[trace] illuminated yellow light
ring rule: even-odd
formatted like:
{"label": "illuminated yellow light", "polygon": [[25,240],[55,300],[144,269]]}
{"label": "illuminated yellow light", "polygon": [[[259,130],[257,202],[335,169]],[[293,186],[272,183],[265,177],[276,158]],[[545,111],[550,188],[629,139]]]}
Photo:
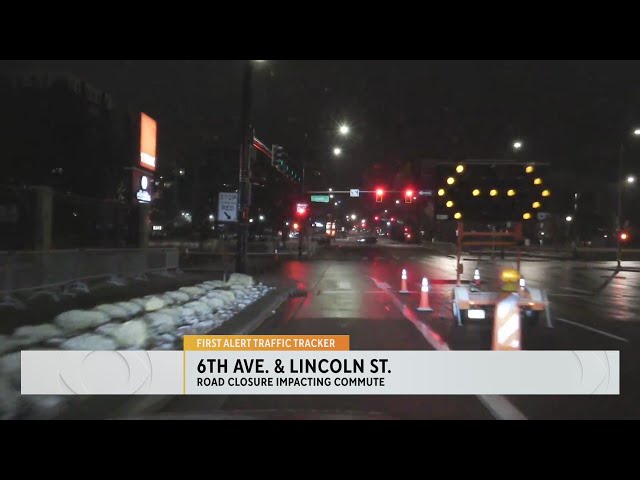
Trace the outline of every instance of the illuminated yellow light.
{"label": "illuminated yellow light", "polygon": [[449,185],[453,185],[455,183],[455,179],[453,177],[449,177],[447,180],[447,184]]}
{"label": "illuminated yellow light", "polygon": [[516,191],[513,189],[509,189],[507,193],[507,195],[511,197],[511,196],[515,196],[516,195]]}
{"label": "illuminated yellow light", "polygon": [[450,200],[446,202],[446,206],[449,208],[450,208],[454,206],[454,202]]}
{"label": "illuminated yellow light", "polygon": [[543,182],[541,178],[536,178],[534,181],[534,185],[541,185]]}
{"label": "illuminated yellow light", "polygon": [[550,190],[543,190],[542,192],[542,196],[545,197],[551,196],[549,195],[551,194]]}
{"label": "illuminated yellow light", "polygon": [[534,172],[534,167],[530,165],[526,167],[525,172],[529,174]]}
{"label": "illuminated yellow light", "polygon": [[481,192],[480,191],[479,189],[474,189],[472,193],[474,197],[475,196],[479,196]]}
{"label": "illuminated yellow light", "polygon": [[490,192],[490,196],[496,196],[498,195],[498,191],[496,189],[492,189]]}
{"label": "illuminated yellow light", "polygon": [[464,166],[462,165],[458,165],[456,168],[456,172],[459,173],[463,173],[464,171]]}
{"label": "illuminated yellow light", "polygon": [[454,214],[454,219],[459,220],[462,218],[462,214],[459,212],[458,212]]}
{"label": "illuminated yellow light", "polygon": [[514,269],[505,269],[502,273],[502,280],[503,282],[512,283],[518,282],[520,279],[520,275],[518,271]]}
{"label": "illuminated yellow light", "polygon": [[523,215],[523,219],[526,220],[532,219],[531,218],[531,214],[529,213],[524,213]]}
{"label": "illuminated yellow light", "polygon": [[541,207],[541,203],[536,201],[532,204],[532,208],[536,209]]}
{"label": "illuminated yellow light", "polygon": [[446,192],[445,191],[444,189],[439,189],[438,192],[438,196],[444,196]]}

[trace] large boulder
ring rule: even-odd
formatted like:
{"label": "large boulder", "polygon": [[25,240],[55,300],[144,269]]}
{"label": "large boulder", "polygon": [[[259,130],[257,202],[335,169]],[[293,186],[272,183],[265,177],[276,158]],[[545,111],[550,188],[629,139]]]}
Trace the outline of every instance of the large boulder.
{"label": "large boulder", "polygon": [[185,304],[184,307],[188,308],[194,311],[198,316],[205,315],[211,313],[212,308],[208,306],[205,302],[199,301],[196,301]]}
{"label": "large boulder", "polygon": [[244,274],[236,273],[232,273],[229,278],[227,282],[228,285],[240,285],[249,286],[253,284],[254,282],[252,277]]}
{"label": "large boulder", "polygon": [[181,304],[188,302],[190,300],[190,296],[186,293],[181,291],[173,291],[171,292],[167,292],[163,295],[171,296],[170,297],[174,299],[176,303]]}
{"label": "large boulder", "polygon": [[108,337],[113,337],[114,333],[118,328],[121,325],[118,323],[109,323],[98,327],[95,331],[95,333]]}
{"label": "large boulder", "polygon": [[32,344],[38,343],[50,338],[57,337],[63,334],[62,330],[54,324],[41,324],[43,325],[31,326],[23,326],[16,329],[13,334],[13,337],[17,339],[23,339],[28,340]]}
{"label": "large boulder", "polygon": [[198,287],[192,287],[182,287],[178,290],[189,295],[191,297],[189,298],[198,297],[204,295],[206,292],[202,289]]}
{"label": "large boulder", "polygon": [[139,320],[131,320],[120,325],[114,332],[113,337],[119,347],[130,349],[135,349],[144,348],[147,343],[149,335],[148,329],[145,321]]}
{"label": "large boulder", "polygon": [[195,317],[196,313],[193,309],[183,306],[180,309],[182,319],[191,317]]}
{"label": "large boulder", "polygon": [[204,298],[200,301],[206,303],[211,310],[216,310],[224,306],[225,305],[225,301],[220,298],[216,297],[212,298]]}
{"label": "large boulder", "polygon": [[98,334],[84,334],[69,339],[63,342],[60,346],[61,349],[66,350],[95,351],[111,351],[116,349],[116,344],[114,340]]}
{"label": "large boulder", "polygon": [[118,302],[113,305],[123,308],[127,313],[127,317],[133,317],[137,315],[142,312],[143,308],[139,304],[132,302]]}
{"label": "large boulder", "polygon": [[92,328],[99,326],[109,321],[108,315],[99,311],[73,310],[62,313],[55,317],[54,322],[57,325],[65,331],[70,332]]}
{"label": "large boulder", "polygon": [[235,299],[235,295],[231,291],[223,290],[218,290],[208,293],[206,298],[219,298],[224,299],[225,303],[229,303]]}
{"label": "large boulder", "polygon": [[201,283],[196,285],[196,286],[194,287],[199,288],[207,292],[214,289],[214,287],[209,284],[205,282],[206,283]]}
{"label": "large boulder", "polygon": [[94,310],[104,312],[111,320],[118,319],[126,319],[129,315],[126,309],[121,306],[114,304],[105,304],[94,307]]}
{"label": "large boulder", "polygon": [[174,323],[178,323],[183,315],[182,311],[185,307],[177,307],[173,308],[165,308],[153,313],[155,313],[162,314],[171,316],[174,321]]}
{"label": "large boulder", "polygon": [[217,289],[222,288],[226,286],[225,282],[218,280],[212,280],[204,282],[204,284],[208,285],[215,289]]}
{"label": "large boulder", "polygon": [[231,291],[234,295],[235,299],[241,299],[247,296],[247,293],[245,289],[243,288],[239,289],[234,289]]}
{"label": "large boulder", "polygon": [[165,302],[165,306],[171,306],[177,303],[175,298],[174,298],[170,295],[167,293],[165,293],[159,296]]}
{"label": "large boulder", "polygon": [[139,304],[146,312],[150,312],[162,309],[165,305],[164,301],[158,297],[154,296],[150,296],[146,297],[132,300],[132,302]]}
{"label": "large boulder", "polygon": [[175,331],[176,327],[176,323],[173,317],[169,315],[155,312],[157,313],[150,313],[146,314],[143,318],[147,323],[148,329],[151,335],[155,335],[167,333]]}

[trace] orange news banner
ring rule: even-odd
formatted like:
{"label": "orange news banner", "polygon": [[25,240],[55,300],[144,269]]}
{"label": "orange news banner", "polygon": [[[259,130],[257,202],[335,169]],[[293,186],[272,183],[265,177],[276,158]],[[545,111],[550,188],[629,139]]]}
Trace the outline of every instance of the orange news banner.
{"label": "orange news banner", "polygon": [[348,351],[350,348],[349,335],[189,335],[184,337],[184,351]]}

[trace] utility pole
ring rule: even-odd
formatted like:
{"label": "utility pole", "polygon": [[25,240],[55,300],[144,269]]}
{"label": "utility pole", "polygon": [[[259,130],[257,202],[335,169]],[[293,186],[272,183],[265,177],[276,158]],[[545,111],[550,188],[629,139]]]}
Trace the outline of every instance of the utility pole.
{"label": "utility pole", "polygon": [[252,91],[253,61],[249,60],[245,60],[243,75],[242,88],[240,131],[239,187],[238,192],[238,205],[239,209],[238,222],[238,230],[236,260],[236,271],[239,273],[247,273],[247,250],[249,218],[249,209],[251,201],[250,197],[251,193],[250,172],[250,152],[253,142],[253,134],[251,125]]}

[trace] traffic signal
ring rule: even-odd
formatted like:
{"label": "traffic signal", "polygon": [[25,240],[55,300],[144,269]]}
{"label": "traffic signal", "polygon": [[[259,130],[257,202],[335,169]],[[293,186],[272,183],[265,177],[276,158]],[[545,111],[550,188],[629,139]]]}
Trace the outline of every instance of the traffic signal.
{"label": "traffic signal", "polygon": [[407,204],[411,204],[413,199],[414,191],[411,189],[407,189],[405,192],[405,203]]}
{"label": "traffic signal", "polygon": [[285,166],[285,162],[286,154],[283,147],[278,145],[272,145],[272,166],[281,171],[283,171]]}
{"label": "traffic signal", "polygon": [[296,215],[299,217],[305,217],[308,213],[308,204],[304,203],[298,203],[296,206]]}
{"label": "traffic signal", "polygon": [[384,191],[382,188],[378,188],[377,190],[376,188],[376,201],[377,203],[381,203],[383,200]]}
{"label": "traffic signal", "polygon": [[628,233],[623,231],[624,232],[620,232],[619,237],[620,240],[623,241],[627,241],[629,239],[629,235]]}

